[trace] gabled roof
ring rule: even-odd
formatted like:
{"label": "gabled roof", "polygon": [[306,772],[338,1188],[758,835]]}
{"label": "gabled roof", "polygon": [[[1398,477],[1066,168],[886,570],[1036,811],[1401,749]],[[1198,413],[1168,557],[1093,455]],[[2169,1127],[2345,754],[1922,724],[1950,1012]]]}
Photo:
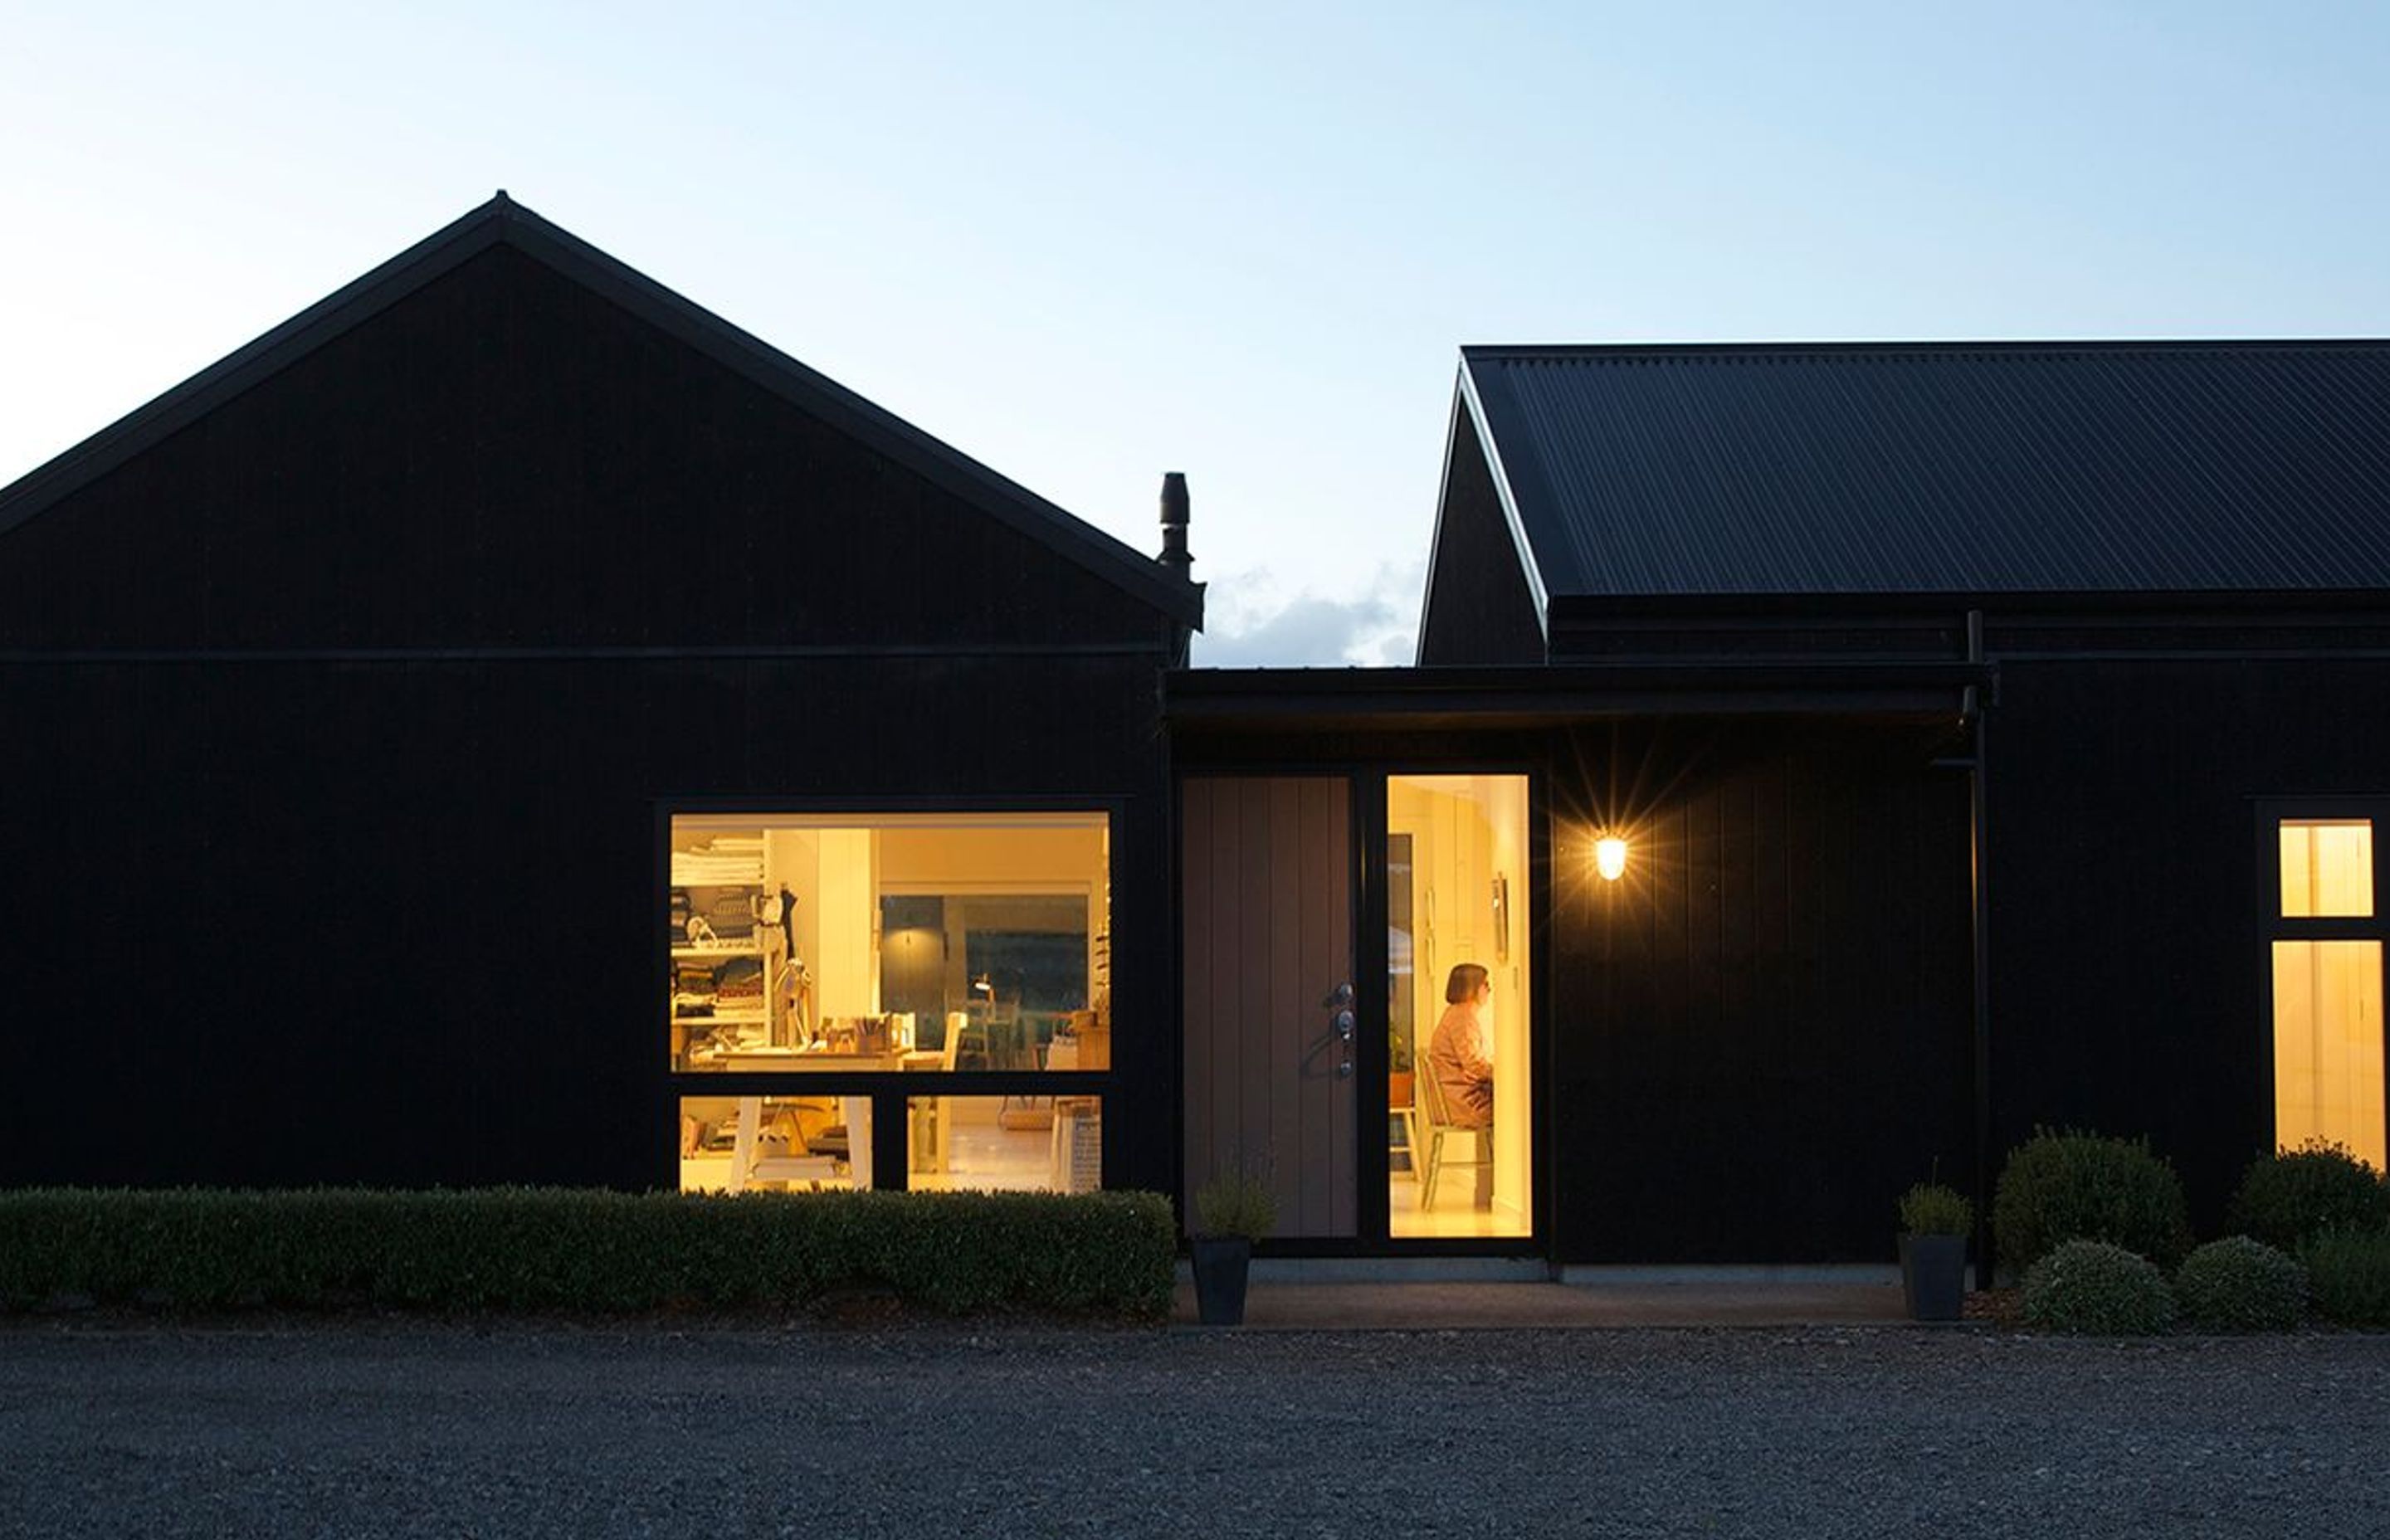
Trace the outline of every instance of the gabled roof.
{"label": "gabled roof", "polygon": [[539,216],[500,191],[492,199],[239,350],[0,491],[1,534],[492,247],[506,244],[550,267],[1125,591],[1183,624],[1201,626],[1202,588]]}
{"label": "gabled roof", "polygon": [[1490,458],[1514,536],[1540,597],[1940,594],[1965,595],[2390,590],[2390,341],[2334,341],[1466,347],[1458,388]]}

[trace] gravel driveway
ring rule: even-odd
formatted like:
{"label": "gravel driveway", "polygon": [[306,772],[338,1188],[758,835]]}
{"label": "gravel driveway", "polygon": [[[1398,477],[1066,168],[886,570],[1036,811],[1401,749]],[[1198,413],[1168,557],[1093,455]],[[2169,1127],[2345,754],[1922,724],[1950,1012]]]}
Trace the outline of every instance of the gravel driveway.
{"label": "gravel driveway", "polygon": [[245,1330],[19,1324],[0,1330],[0,1534],[185,1535],[654,1534],[683,1537],[1051,1534],[2340,1535],[2390,1535],[2390,1338],[2333,1335],[2123,1343],[2064,1341],[1985,1331],[1891,1329],[1171,1333],[944,1328],[873,1331],[365,1324]]}

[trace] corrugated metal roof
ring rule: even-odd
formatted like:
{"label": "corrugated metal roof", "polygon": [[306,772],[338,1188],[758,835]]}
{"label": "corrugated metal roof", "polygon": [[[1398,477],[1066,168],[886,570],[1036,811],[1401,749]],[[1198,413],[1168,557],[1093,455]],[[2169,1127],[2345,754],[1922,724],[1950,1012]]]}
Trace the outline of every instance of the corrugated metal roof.
{"label": "corrugated metal roof", "polygon": [[2369,341],[1464,348],[1463,384],[1548,596],[2146,592],[2390,589],[2390,342]]}

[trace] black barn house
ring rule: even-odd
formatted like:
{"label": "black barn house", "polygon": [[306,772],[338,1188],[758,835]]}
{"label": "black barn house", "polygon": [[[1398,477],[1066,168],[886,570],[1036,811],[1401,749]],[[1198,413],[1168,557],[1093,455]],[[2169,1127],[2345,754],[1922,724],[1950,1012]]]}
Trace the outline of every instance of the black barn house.
{"label": "black barn house", "polygon": [[[1201,614],[1200,589],[500,197],[0,495],[0,779],[11,791],[0,855],[11,996],[0,1177],[9,1182],[675,1185],[684,1149],[695,1173],[768,1154],[786,1169],[904,1171],[906,1096],[948,1097],[1082,1099],[1108,1168],[1154,1182],[1170,1168],[1168,890],[1149,875],[1168,866],[1168,766],[1156,687]],[[1078,998],[1123,1023],[1119,1063],[1057,1077],[1022,1040],[1022,999],[950,1069],[933,1020],[909,1055],[858,1021],[877,1009],[866,967],[886,911],[977,924],[953,940],[993,974],[1042,966],[1075,929]],[[784,885],[800,899],[785,927],[757,915]],[[709,924],[702,943],[667,919],[694,900]]]}
{"label": "black barn house", "polygon": [[[1267,1162],[1290,1252],[1503,1255],[1560,1265],[1882,1264],[1896,1193],[1934,1172],[1983,1194],[1997,1156],[2040,1122],[2147,1135],[2181,1170],[2205,1225],[2252,1153],[2320,1136],[2384,1160],[2380,840],[2390,807],[2390,344],[2309,342],[1466,349],[1457,391],[1416,668],[1192,671],[1184,659],[1201,612],[1174,487],[1161,560],[1134,553],[500,198],[0,495],[0,880],[11,993],[0,1182],[1186,1187],[1227,1161]],[[1495,1124],[1471,1130],[1425,1070],[1454,964],[1487,969]]]}

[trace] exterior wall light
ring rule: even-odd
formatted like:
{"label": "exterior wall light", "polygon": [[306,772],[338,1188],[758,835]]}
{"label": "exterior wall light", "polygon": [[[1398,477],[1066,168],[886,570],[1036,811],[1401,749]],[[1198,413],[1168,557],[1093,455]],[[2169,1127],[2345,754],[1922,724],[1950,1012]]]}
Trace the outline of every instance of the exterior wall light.
{"label": "exterior wall light", "polygon": [[1595,841],[1595,858],[1597,870],[1603,880],[1615,881],[1621,878],[1625,866],[1628,851],[1627,841],[1618,835],[1602,835]]}

